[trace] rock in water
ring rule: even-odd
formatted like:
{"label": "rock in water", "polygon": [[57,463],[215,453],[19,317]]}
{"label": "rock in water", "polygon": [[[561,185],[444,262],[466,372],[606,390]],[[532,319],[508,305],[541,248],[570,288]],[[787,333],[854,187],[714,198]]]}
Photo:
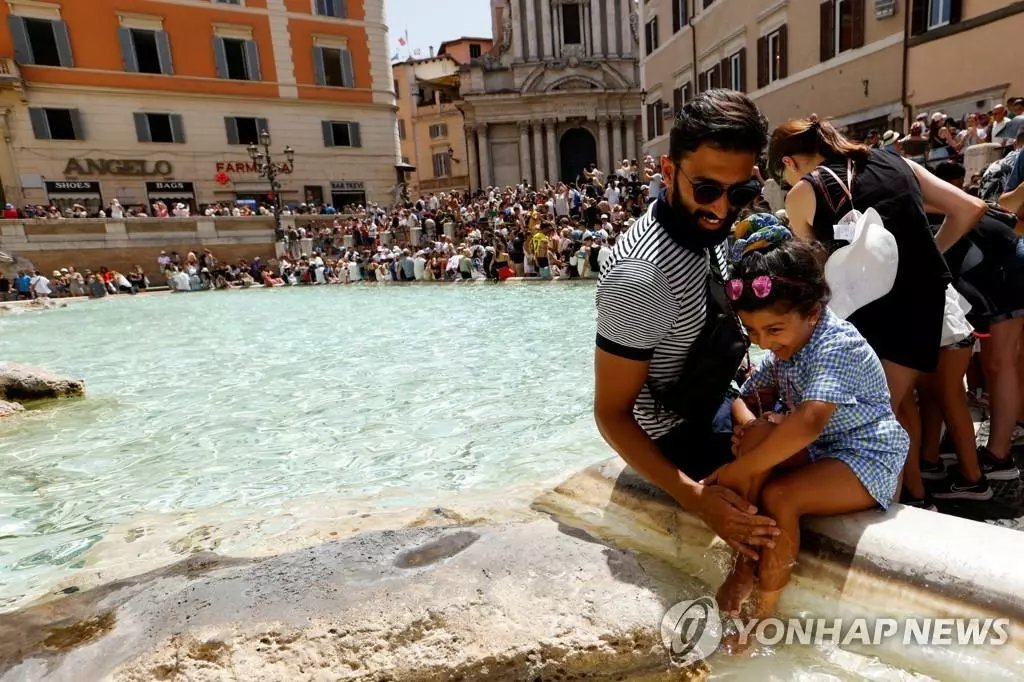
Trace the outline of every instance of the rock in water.
{"label": "rock in water", "polygon": [[0,400],[0,418],[6,417],[16,413],[24,411],[24,407],[18,403],[8,402]]}
{"label": "rock in water", "polygon": [[60,376],[40,367],[7,362],[0,364],[0,400],[23,402],[27,401],[80,396],[85,394],[84,381]]}

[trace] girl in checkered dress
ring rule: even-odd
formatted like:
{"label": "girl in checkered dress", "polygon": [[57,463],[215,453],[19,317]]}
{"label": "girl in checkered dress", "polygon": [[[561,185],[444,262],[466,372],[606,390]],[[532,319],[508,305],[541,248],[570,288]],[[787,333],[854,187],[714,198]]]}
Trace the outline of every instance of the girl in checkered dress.
{"label": "girl in checkered dress", "polygon": [[801,516],[829,516],[887,507],[896,495],[897,482],[909,448],[909,438],[894,416],[881,362],[857,329],[828,310],[829,290],[823,274],[824,252],[818,244],[796,239],[769,214],[758,214],[739,224],[732,254],[732,279],[726,283],[726,292],[753,342],[768,353],[746,381],[733,409],[735,461],[720,469],[709,479],[738,492],[776,522],[781,532],[773,545],[763,550],[756,564],[740,557],[717,597],[724,612],[737,613],[757,585],[759,592],[755,617],[771,616],[799,553]]}

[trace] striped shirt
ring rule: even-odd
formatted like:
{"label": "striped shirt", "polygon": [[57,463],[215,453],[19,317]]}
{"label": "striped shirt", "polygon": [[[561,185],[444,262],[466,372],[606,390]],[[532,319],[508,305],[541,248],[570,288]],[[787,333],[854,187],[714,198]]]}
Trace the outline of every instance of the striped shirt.
{"label": "striped shirt", "polygon": [[[667,204],[660,200],[651,203],[646,213],[616,242],[612,254],[600,272],[597,294],[597,347],[605,351],[627,359],[649,361],[648,382],[660,387],[674,383],[680,376],[690,350],[705,325],[710,258],[706,252],[699,253],[685,248],[672,239],[655,214],[667,214]],[[684,420],[666,409],[656,410],[655,402],[646,384],[634,403],[634,417],[651,439],[663,437]],[[724,271],[726,260],[726,245],[717,246],[718,267]]]}

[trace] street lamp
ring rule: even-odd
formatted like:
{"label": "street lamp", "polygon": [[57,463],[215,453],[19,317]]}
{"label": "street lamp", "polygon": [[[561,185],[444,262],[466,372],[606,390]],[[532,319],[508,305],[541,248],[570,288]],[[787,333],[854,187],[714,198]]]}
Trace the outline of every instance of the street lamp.
{"label": "street lamp", "polygon": [[[273,208],[275,239],[278,243],[284,240],[284,235],[280,219],[282,207],[281,198],[281,186],[278,179],[282,171],[273,161],[270,150],[271,137],[268,131],[264,130],[259,133],[259,144],[253,143],[247,147],[248,154],[256,166],[258,174],[269,181],[274,200]],[[293,169],[295,151],[290,146],[286,146],[283,151],[289,172]]]}

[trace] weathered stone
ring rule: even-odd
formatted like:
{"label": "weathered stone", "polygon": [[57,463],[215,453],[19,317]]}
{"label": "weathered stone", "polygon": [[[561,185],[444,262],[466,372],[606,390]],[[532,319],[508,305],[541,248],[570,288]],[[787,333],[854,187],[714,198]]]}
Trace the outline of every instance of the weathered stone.
{"label": "weathered stone", "polygon": [[59,376],[43,368],[7,362],[0,364],[0,400],[24,402],[28,401],[78,396],[85,395],[84,381]]}
{"label": "weathered stone", "polygon": [[17,403],[0,400],[0,418],[5,417],[24,411],[24,407]]}
{"label": "weathered stone", "polygon": [[369,682],[515,681],[600,679],[669,682],[704,679],[706,667],[683,670],[671,661],[661,640],[660,621],[668,605],[694,593],[656,578],[657,562],[614,548],[547,520],[517,525],[410,529],[372,533],[264,560],[221,559],[207,553],[138,578],[97,588],[0,618],[0,680],[190,680],[355,680]]}

